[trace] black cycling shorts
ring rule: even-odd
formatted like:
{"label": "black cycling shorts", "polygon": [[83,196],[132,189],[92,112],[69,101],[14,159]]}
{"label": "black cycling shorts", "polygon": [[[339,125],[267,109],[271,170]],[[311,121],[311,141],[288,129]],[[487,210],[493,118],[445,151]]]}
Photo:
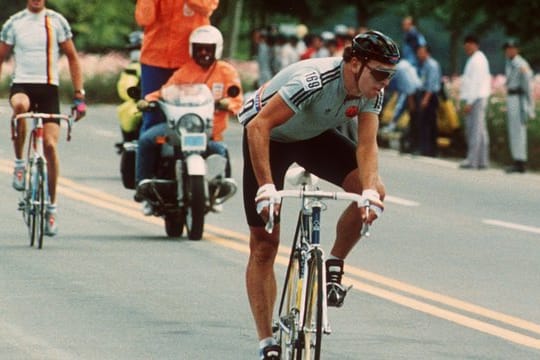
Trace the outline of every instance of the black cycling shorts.
{"label": "black cycling shorts", "polygon": [[[286,143],[274,141],[270,141],[270,164],[274,183],[277,190],[283,189],[285,173],[294,161],[313,174],[340,187],[348,174],[357,168],[356,155],[356,145],[350,140],[335,130],[329,130],[314,138],[291,143]],[[243,140],[243,154],[244,158],[243,183],[244,209],[248,225],[262,227],[265,223],[256,211],[255,197],[259,187],[253,170],[247,143],[248,131],[245,129]]]}
{"label": "black cycling shorts", "polygon": [[[10,94],[10,98],[17,93],[24,93],[30,98],[30,107],[29,111],[45,113],[58,114],[60,111],[58,86],[54,85],[46,84],[20,83],[15,83],[11,85]],[[43,122],[46,123],[51,122],[59,124],[61,120],[57,119],[44,119]]]}

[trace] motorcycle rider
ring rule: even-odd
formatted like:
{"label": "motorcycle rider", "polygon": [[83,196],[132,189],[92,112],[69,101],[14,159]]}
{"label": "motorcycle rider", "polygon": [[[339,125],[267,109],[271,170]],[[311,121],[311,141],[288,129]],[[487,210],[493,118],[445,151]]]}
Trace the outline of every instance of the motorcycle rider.
{"label": "motorcycle rider", "polygon": [[[227,127],[229,114],[236,115],[241,109],[243,101],[240,79],[238,73],[234,67],[221,59],[223,47],[223,38],[221,33],[215,26],[205,25],[195,29],[190,36],[189,43],[190,61],[175,72],[161,89],[146,95],[139,103],[140,108],[148,107],[148,103],[159,99],[161,91],[166,87],[172,85],[200,83],[205,83],[210,89],[216,101],[214,116],[212,137],[208,143],[208,154],[216,153],[226,157],[228,164],[229,160],[227,149],[223,141],[223,133]],[[140,184],[144,180],[153,178],[160,151],[160,145],[155,142],[156,137],[162,136],[166,133],[167,125],[162,116],[162,122],[145,131],[139,138],[136,165],[136,183]],[[228,97],[226,93],[231,86],[236,86],[240,91],[236,97]],[[235,183],[228,170],[223,184]],[[144,200],[139,191],[138,185],[134,199],[139,202]],[[225,185],[222,192],[228,192]],[[221,192],[220,197],[228,195]],[[143,213],[148,213],[143,206]],[[230,169],[230,164],[226,167]]]}

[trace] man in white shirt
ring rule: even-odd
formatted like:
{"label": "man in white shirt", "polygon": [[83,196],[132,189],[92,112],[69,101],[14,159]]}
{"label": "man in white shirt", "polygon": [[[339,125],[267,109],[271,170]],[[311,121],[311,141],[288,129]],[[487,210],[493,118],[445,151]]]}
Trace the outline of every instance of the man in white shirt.
{"label": "man in white shirt", "polygon": [[467,158],[460,164],[460,168],[467,169],[483,169],[488,167],[489,163],[489,136],[486,123],[486,112],[488,101],[491,91],[491,75],[489,69],[489,64],[487,59],[483,52],[479,50],[479,43],[477,38],[473,35],[468,35],[464,41],[464,51],[469,57],[465,65],[464,72],[461,79],[460,98],[464,103],[463,110],[465,117],[465,129],[468,148],[467,153]]}

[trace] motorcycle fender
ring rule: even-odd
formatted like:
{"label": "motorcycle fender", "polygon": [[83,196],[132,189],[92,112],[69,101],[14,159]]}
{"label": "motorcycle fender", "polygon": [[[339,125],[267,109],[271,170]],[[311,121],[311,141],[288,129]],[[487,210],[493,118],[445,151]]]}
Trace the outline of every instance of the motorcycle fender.
{"label": "motorcycle fender", "polygon": [[204,176],[206,173],[206,164],[205,160],[201,155],[197,154],[192,154],[187,157],[186,161],[187,171],[188,175],[199,175]]}

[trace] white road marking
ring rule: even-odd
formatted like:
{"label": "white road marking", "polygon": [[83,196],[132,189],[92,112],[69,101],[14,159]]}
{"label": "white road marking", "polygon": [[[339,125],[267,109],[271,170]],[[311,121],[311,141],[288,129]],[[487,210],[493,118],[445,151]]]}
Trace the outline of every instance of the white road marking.
{"label": "white road marking", "polygon": [[486,224],[495,226],[502,227],[515,230],[527,232],[538,234],[540,234],[540,227],[537,227],[525,225],[509,222],[493,219],[483,219],[482,222]]}

